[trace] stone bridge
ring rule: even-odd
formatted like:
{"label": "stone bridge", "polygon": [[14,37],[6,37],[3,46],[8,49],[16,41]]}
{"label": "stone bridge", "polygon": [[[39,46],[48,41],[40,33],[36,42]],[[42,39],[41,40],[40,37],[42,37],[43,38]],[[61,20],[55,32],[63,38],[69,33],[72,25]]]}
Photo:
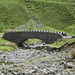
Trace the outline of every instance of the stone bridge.
{"label": "stone bridge", "polygon": [[53,43],[59,39],[62,39],[63,36],[67,36],[67,34],[63,32],[59,32],[47,31],[33,30],[28,30],[26,31],[18,31],[8,32],[3,35],[3,38],[7,40],[15,42],[18,46],[21,46],[22,43],[27,40],[31,38],[34,38],[42,40],[46,43],[48,44],[49,43]]}

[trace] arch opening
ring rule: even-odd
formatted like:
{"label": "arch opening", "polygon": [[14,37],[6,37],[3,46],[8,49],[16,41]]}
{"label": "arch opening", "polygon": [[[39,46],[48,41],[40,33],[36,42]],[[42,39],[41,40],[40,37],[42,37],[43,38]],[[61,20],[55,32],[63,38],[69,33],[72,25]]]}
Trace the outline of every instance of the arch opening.
{"label": "arch opening", "polygon": [[29,38],[31,39],[27,39],[27,40],[23,42],[23,47],[21,48],[30,49],[31,48],[40,50],[44,48],[45,42],[42,40],[34,38]]}
{"label": "arch opening", "polygon": [[44,41],[39,39],[33,38],[29,38],[31,39],[28,39],[22,43],[26,44],[33,44],[44,43]]}

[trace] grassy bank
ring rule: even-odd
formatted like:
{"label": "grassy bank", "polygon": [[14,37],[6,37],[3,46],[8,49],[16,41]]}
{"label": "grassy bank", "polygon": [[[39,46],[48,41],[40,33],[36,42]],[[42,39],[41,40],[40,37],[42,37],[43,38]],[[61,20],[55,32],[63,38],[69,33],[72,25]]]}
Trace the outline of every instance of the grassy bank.
{"label": "grassy bank", "polygon": [[0,51],[6,51],[11,52],[9,51],[16,50],[17,49],[17,45],[14,43],[6,40],[0,37]]}
{"label": "grassy bank", "polygon": [[67,44],[71,44],[71,43],[75,42],[75,39],[67,39],[69,40],[65,39],[65,41],[63,40],[59,42],[56,44],[56,42],[52,44],[48,44],[53,47],[59,48],[63,45],[67,43]]}

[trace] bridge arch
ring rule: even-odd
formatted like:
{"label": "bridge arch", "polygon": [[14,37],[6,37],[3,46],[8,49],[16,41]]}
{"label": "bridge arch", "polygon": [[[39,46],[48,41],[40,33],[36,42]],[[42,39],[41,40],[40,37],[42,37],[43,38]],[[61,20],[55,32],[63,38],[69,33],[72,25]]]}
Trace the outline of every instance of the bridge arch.
{"label": "bridge arch", "polygon": [[[5,33],[3,36],[4,39],[15,42],[19,47],[24,41],[25,41],[31,38],[34,38],[42,40],[46,43],[54,43],[56,40],[61,39],[62,39],[62,34],[61,36],[62,32],[58,32],[46,31],[32,30],[30,31],[18,31]],[[64,33],[63,32],[63,34],[64,34]]]}

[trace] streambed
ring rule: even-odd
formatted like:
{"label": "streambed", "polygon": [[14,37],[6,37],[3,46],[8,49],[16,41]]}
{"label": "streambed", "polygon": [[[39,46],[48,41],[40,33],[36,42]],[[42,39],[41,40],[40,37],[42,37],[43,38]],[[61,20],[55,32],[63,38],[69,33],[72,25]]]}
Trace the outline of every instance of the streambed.
{"label": "streambed", "polygon": [[1,50],[0,55],[0,63],[1,61],[0,66],[0,73],[4,75],[75,75],[75,62],[70,62],[67,60],[66,59],[66,58],[70,58],[72,56],[68,53],[65,52],[67,51],[60,51],[56,50],[54,51],[50,50],[52,51],[47,51],[46,48],[43,48],[40,50],[37,49],[37,50],[31,47],[30,49],[24,48],[18,48],[18,50],[15,50],[11,52],[2,52]]}

